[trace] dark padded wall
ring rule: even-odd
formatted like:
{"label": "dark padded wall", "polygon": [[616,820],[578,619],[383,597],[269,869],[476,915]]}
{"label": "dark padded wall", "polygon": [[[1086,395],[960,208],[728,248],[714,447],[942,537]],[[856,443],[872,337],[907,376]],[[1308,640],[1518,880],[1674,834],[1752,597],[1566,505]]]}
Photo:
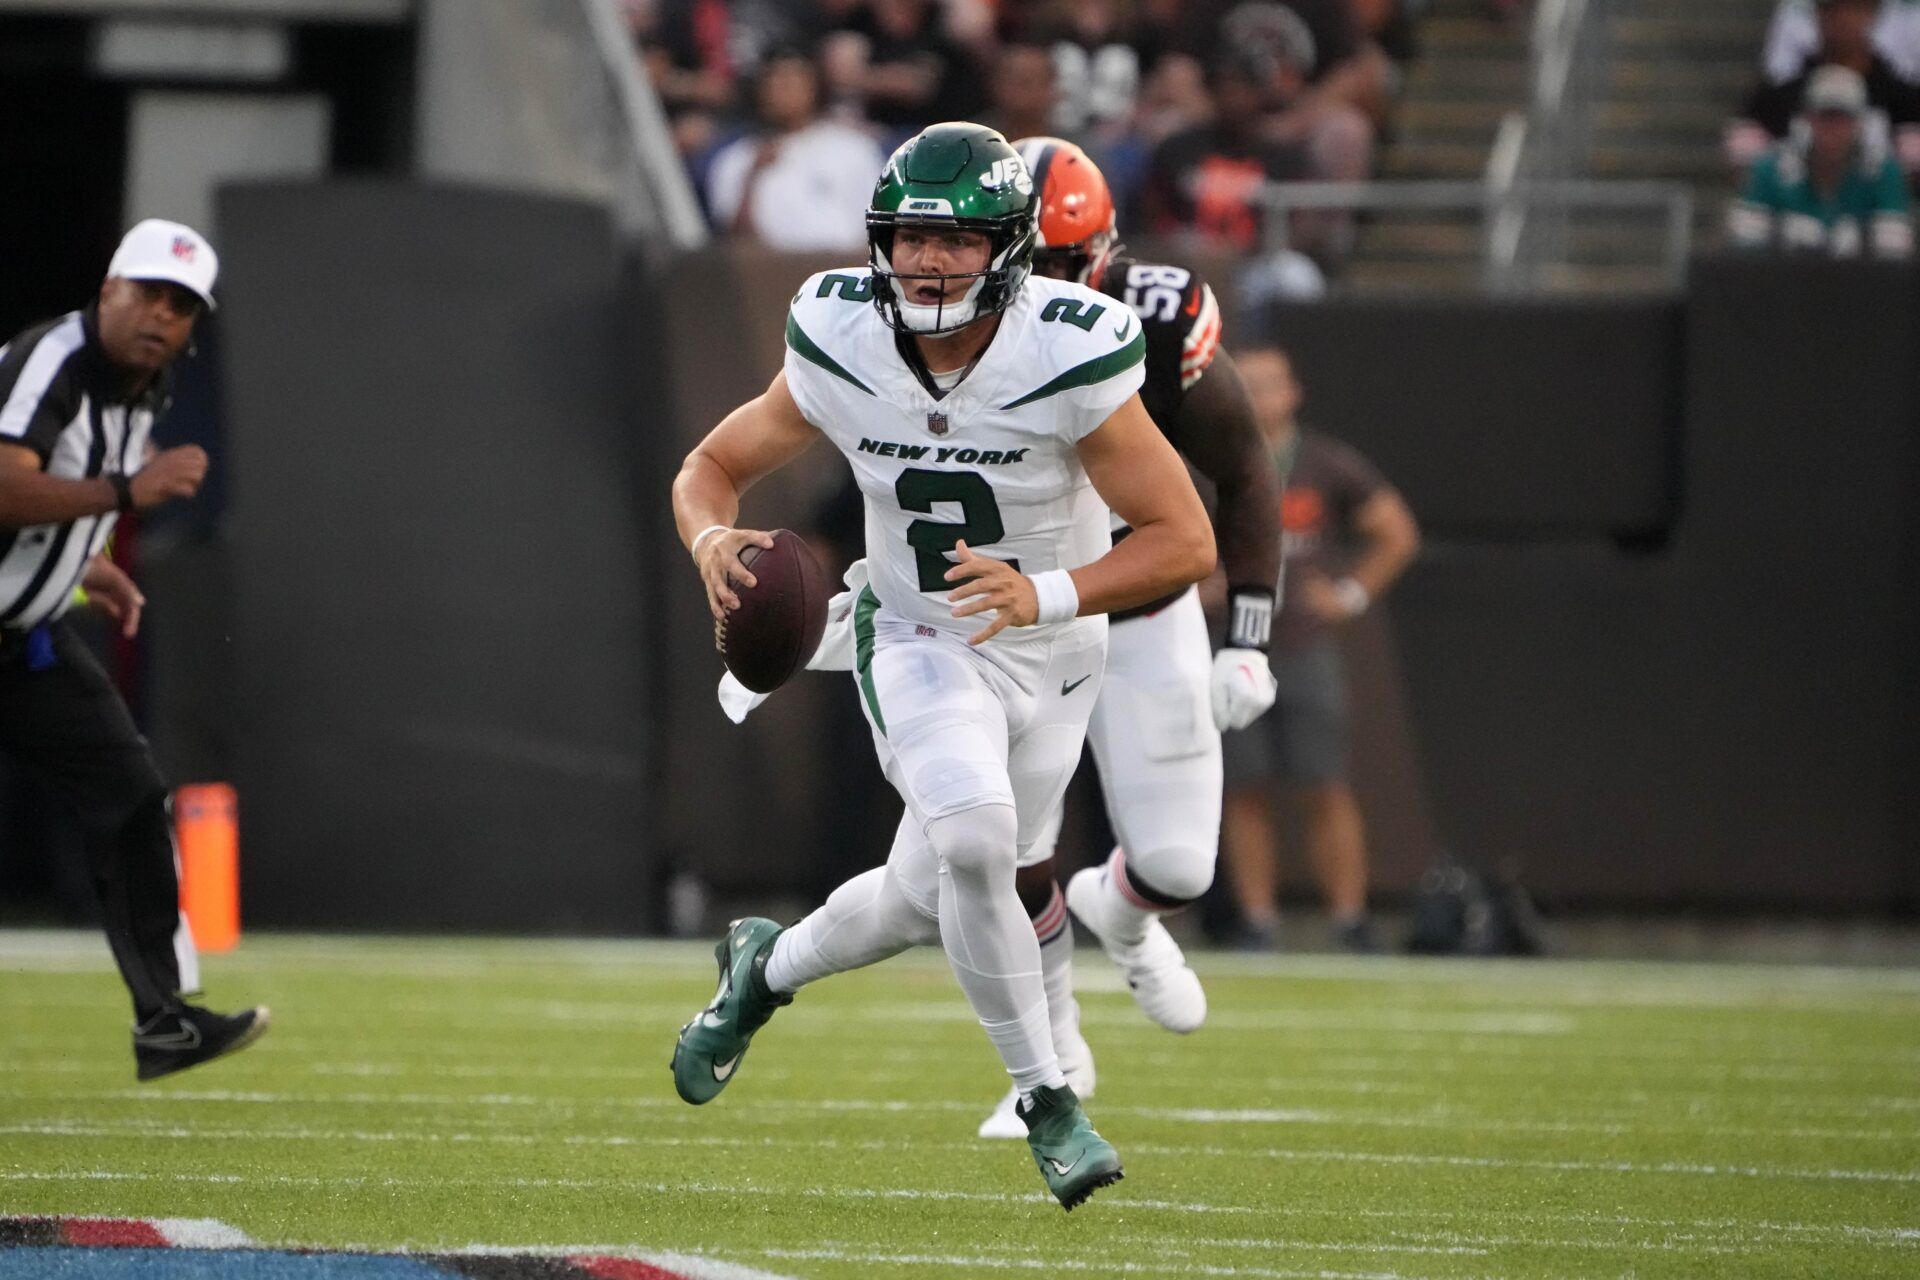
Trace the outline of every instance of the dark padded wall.
{"label": "dark padded wall", "polygon": [[1374,460],[1393,476],[1431,529],[1495,536],[1563,536],[1661,528],[1670,519],[1682,364],[1681,307],[1669,300],[1485,302],[1451,300],[1357,300],[1278,310],[1259,325],[1291,351],[1307,383],[1306,421],[1336,435],[1363,437]]}
{"label": "dark padded wall", "polygon": [[655,562],[637,509],[637,462],[622,390],[616,248],[604,211],[582,203],[473,190],[351,183],[230,187],[220,202],[238,626],[231,651],[207,659],[237,664],[241,694],[239,751],[248,921],[261,924],[636,929],[647,915],[648,573]]}
{"label": "dark padded wall", "polygon": [[[1304,310],[1287,322],[1318,423],[1334,422],[1406,485],[1414,505],[1441,533],[1394,598],[1397,630],[1442,837],[1469,857],[1519,860],[1532,884],[1564,899],[1846,908],[1913,901],[1914,632],[1916,343],[1920,338],[1912,276],[1900,269],[1727,261],[1701,264],[1684,313],[1684,428],[1679,438],[1678,518],[1664,547],[1635,555],[1605,538],[1565,538],[1597,514],[1646,510],[1648,472],[1607,468],[1592,448],[1578,467],[1547,467],[1532,530],[1503,529],[1500,542],[1479,539],[1461,493],[1498,501],[1508,447],[1539,462],[1580,445],[1559,431],[1601,388],[1588,376],[1553,382],[1528,372],[1468,394],[1443,372],[1524,332],[1553,366],[1590,347],[1590,319],[1574,309],[1452,306],[1448,323],[1427,325],[1423,357],[1402,360],[1414,339],[1405,308]],[[1405,452],[1406,422],[1372,417],[1384,402],[1428,406],[1421,427],[1437,440],[1486,441],[1433,471]],[[1643,459],[1671,428],[1656,398],[1632,389],[1643,410],[1610,423]],[[1673,356],[1652,353],[1611,367],[1619,383],[1642,388],[1671,376]],[[1507,441],[1488,439],[1485,403],[1505,403]],[[1530,420],[1555,447],[1513,437]]]}

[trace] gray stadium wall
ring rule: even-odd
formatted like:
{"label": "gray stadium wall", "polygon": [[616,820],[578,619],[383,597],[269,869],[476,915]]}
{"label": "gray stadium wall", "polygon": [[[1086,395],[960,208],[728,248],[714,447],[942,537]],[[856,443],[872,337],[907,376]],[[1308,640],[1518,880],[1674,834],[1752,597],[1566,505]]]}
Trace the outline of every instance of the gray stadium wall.
{"label": "gray stadium wall", "polygon": [[[1903,268],[1727,259],[1697,263],[1685,304],[1314,307],[1271,318],[1273,335],[1297,352],[1311,400],[1309,419],[1372,452],[1427,517],[1434,539],[1392,605],[1441,838],[1464,857],[1520,865],[1529,882],[1562,901],[1840,910],[1914,907],[1916,834],[1915,564],[1919,560],[1915,277]],[[1455,495],[1479,492],[1487,505],[1460,505]]]}
{"label": "gray stadium wall", "polygon": [[[395,184],[237,188],[226,195],[228,431],[235,455],[234,584],[248,918],[260,923],[630,931],[656,924],[664,875],[684,866],[728,893],[807,894],[881,857],[897,812],[841,679],[807,675],[736,728],[717,712],[710,620],[671,528],[667,488],[685,450],[780,368],[783,305],[801,278],[831,262],[721,246],[649,274],[621,262],[599,211],[557,200]],[[1709,261],[1684,301],[1326,304],[1264,318],[1294,353],[1309,390],[1308,421],[1361,445],[1408,493],[1430,540],[1393,602],[1348,639],[1357,680],[1357,778],[1375,830],[1382,889],[1406,892],[1439,846],[1484,863],[1513,862],[1544,895],[1566,903],[1889,910],[1916,901],[1917,620],[1915,288],[1904,270]],[[754,491],[745,508],[756,523],[811,531],[845,468],[819,448]],[[1230,313],[1229,339],[1250,340],[1262,319]]]}
{"label": "gray stadium wall", "polygon": [[220,198],[229,439],[236,480],[232,518],[246,915],[257,924],[639,931],[650,902],[650,591],[654,560],[637,493],[642,466],[624,372],[648,345],[623,330],[636,311],[617,306],[619,252],[606,213],[589,203],[466,189],[373,182],[231,187]]}

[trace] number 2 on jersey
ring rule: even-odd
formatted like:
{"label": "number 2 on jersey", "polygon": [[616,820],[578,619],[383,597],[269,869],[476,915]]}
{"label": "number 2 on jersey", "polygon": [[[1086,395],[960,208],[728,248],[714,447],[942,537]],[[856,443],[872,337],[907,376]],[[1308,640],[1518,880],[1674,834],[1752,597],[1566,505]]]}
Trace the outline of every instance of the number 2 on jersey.
{"label": "number 2 on jersey", "polygon": [[[955,523],[916,519],[908,525],[905,536],[915,552],[920,592],[946,592],[959,584],[947,582],[944,576],[954,565],[947,557],[962,539],[975,548],[999,542],[1006,530],[991,486],[979,473],[912,468],[902,471],[896,483],[896,498],[902,510],[932,514],[936,502],[958,503],[963,520]],[[1018,571],[1017,559],[1007,562]]]}

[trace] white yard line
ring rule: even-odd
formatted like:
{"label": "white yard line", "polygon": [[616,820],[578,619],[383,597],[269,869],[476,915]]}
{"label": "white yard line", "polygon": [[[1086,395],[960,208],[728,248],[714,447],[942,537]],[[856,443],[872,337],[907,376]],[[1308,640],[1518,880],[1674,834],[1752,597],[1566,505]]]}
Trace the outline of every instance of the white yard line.
{"label": "white yard line", "polygon": [[[1565,1121],[1501,1120],[1462,1107],[1430,1108],[1419,1114],[1399,1115],[1304,1108],[1170,1108],[1102,1104],[1099,1114],[1181,1124],[1310,1126],[1428,1130],[1452,1130],[1467,1124],[1482,1132],[1626,1135],[1651,1132],[1670,1133],[1673,1123],[1659,1115],[1637,1122],[1597,1118]],[[177,1102],[294,1105],[547,1107],[587,1111],[595,1107],[681,1110],[672,1099],[657,1097],[594,1097],[492,1093],[470,1095],[410,1092],[303,1093],[217,1090],[161,1092],[119,1089],[90,1092],[0,1091],[0,1097],[75,1102],[103,1100],[157,1103]],[[822,1112],[873,1111],[896,1114],[920,1112],[970,1112],[982,1109],[985,1103],[942,1100],[907,1102],[860,1100],[817,1100],[805,1102],[739,1103],[738,1110],[749,1112],[771,1110],[790,1115]],[[1790,1137],[1808,1140],[1894,1142],[1915,1140],[1920,1134],[1906,1129],[1838,1129],[1797,1126],[1701,1126],[1688,1132],[1723,1137],[1766,1138]]]}
{"label": "white yard line", "polygon": [[[1832,1101],[1824,1091],[1803,1095],[1770,1088],[1765,1099],[1648,1089],[1643,1081],[1611,1098],[1630,1106],[1618,1111],[1584,1109],[1561,1121],[1500,1121],[1462,1108],[1449,1108],[1448,1117],[1496,1127],[1536,1123],[1548,1131],[1629,1132],[1673,1127],[1663,1116],[1674,1115],[1697,1132],[1717,1135],[1872,1141],[1920,1139],[1920,1119],[1912,1129],[1820,1128],[1784,1122],[1820,1118],[1874,1120],[1888,1113],[1920,1112],[1920,1097],[1862,1097],[1849,1102]],[[1434,1075],[1533,1076],[1537,1073],[1510,1066],[1431,1059],[1401,1066],[1399,1059],[1348,1059],[1346,1071],[1386,1073],[1397,1067],[1412,1079],[1384,1080],[1345,1075],[1299,1075],[1225,1079],[1224,1086],[1256,1088],[1269,1095],[1334,1094],[1445,1099],[1457,1092],[1448,1081],[1425,1079]],[[306,1073],[318,1077],[389,1078],[412,1076],[468,1080],[596,1080],[654,1082],[661,1075],[657,1067],[512,1062],[454,1063],[426,1059],[336,1062],[312,1059],[302,1064]],[[17,1056],[0,1065],[0,1081],[9,1074],[119,1077],[124,1069],[118,1060]],[[1780,1114],[1783,1124],[1771,1126],[1697,1126],[1700,1116],[1719,1110],[1750,1114],[1758,1101]],[[1329,1114],[1329,1122],[1424,1127],[1428,1120],[1390,1117],[1340,1119]],[[842,1081],[889,1082],[904,1078],[900,1071],[851,1071],[838,1075]],[[792,1076],[784,1067],[756,1067],[756,1079],[764,1082]],[[1839,1083],[1849,1079],[1843,1072],[1804,1072],[1807,1078]],[[1169,1067],[1177,1064],[1169,1055],[1149,1055],[1143,1065]],[[1721,1076],[1754,1072],[1730,1068],[1695,1072]],[[1510,1115],[1521,1103],[1510,1098],[1499,1105]],[[959,1110],[976,1104],[926,1104]],[[1677,1089],[1691,1089],[1691,1082],[1668,1080]],[[1657,1101],[1663,1110],[1651,1114],[1647,1105]],[[1564,1106],[1555,1104],[1556,1113],[1570,1114]]]}
{"label": "white yard line", "polygon": [[750,1251],[751,1255],[787,1261],[837,1261],[904,1266],[936,1266],[970,1271],[995,1270],[1094,1272],[1101,1274],[1182,1275],[1216,1277],[1246,1277],[1255,1280],[1422,1280],[1399,1272],[1277,1269],[1189,1263],[1170,1266],[1132,1261],[1089,1262],[1083,1259],[1065,1258],[998,1257],[892,1252],[856,1249],[792,1249],[770,1248]]}
{"label": "white yard line", "polygon": [[[1211,1158],[1257,1159],[1310,1163],[1346,1163],[1633,1175],[1747,1179],[1754,1180],[1851,1182],[1905,1184],[1920,1183],[1920,1171],[1835,1168],[1795,1168],[1666,1161],[1551,1160],[1422,1153],[1394,1153],[1278,1148],[1251,1149],[1232,1147],[1157,1147],[1151,1144],[1136,1144],[1134,1149],[1157,1154],[1202,1155]],[[32,1171],[0,1171],[0,1178],[52,1176]],[[541,1185],[504,1179],[499,1185]],[[180,1137],[196,1136],[193,1130],[181,1130]],[[636,1139],[634,1145],[648,1145],[652,1139]],[[837,1192],[863,1197],[861,1191]],[[658,1141],[658,1145],[675,1145],[669,1141]]]}
{"label": "white yard line", "polygon": [[[1270,1217],[1400,1220],[1501,1218],[1536,1223],[1653,1228],[1719,1237],[1705,1242],[1630,1241],[1425,1230],[1394,1230],[1409,1243],[1231,1238],[1188,1240],[1188,1247],[1465,1254],[1500,1247],[1548,1247],[1603,1251],[1620,1248],[1662,1251],[1710,1248],[1718,1252],[1766,1250],[1775,1244],[1751,1238],[1755,1232],[1808,1239],[1920,1249],[1920,1228],[1712,1219],[1675,1219],[1571,1213],[1386,1210],[1351,1207],[1315,1209],[1292,1206],[1233,1206],[1157,1200],[1110,1194],[1101,1196],[1104,1205],[1135,1210]],[[862,1200],[886,1199],[1046,1204],[1048,1197],[940,1189],[828,1189],[660,1182],[630,1179],[564,1178],[462,1179],[122,1172],[103,1171],[0,1171],[0,1181],[142,1181],[287,1186],[439,1187],[460,1186],[530,1189],[626,1189],[653,1193],[680,1192]],[[413,1135],[289,1130],[275,1136],[323,1139],[407,1140]],[[1110,1245],[1132,1240],[1164,1250],[1163,1233],[1128,1233],[1123,1230],[1103,1236]],[[746,1140],[713,1138],[664,1145],[737,1146],[763,1145]],[[563,1252],[550,1245],[531,1249],[486,1246],[493,1252]],[[882,1149],[892,1144],[877,1141],[816,1144]],[[442,1142],[485,1141],[487,1135],[446,1135]],[[608,1141],[608,1145],[657,1145],[647,1139]]]}

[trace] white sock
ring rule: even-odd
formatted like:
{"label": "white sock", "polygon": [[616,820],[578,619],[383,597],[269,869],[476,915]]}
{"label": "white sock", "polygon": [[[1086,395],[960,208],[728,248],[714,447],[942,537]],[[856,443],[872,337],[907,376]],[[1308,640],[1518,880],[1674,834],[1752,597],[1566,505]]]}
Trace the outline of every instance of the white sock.
{"label": "white sock", "polygon": [[835,890],[826,903],[777,937],[765,971],[768,984],[775,992],[790,993],[819,978],[876,963],[912,946],[939,942],[939,924],[916,910],[900,890],[890,867],[882,866],[856,876]]}
{"label": "white sock", "polygon": [[1040,947],[1043,985],[1048,1005],[1051,1032],[1056,1048],[1078,1034],[1080,1012],[1073,990],[1072,974],[1073,936],[1067,914],[1064,896],[1056,882],[1048,905],[1033,920],[1034,931]]}
{"label": "white sock", "polygon": [[1124,851],[1116,846],[1102,870],[1099,885],[1104,940],[1133,946],[1144,940],[1149,923],[1159,915],[1160,911],[1133,892],[1126,873]]}
{"label": "white sock", "polygon": [[940,937],[958,982],[1022,1095],[1036,1088],[1065,1085],[1053,1045],[1038,939],[1015,889],[1016,816],[1012,806],[994,803],[929,822],[926,832],[947,871],[940,896]]}

